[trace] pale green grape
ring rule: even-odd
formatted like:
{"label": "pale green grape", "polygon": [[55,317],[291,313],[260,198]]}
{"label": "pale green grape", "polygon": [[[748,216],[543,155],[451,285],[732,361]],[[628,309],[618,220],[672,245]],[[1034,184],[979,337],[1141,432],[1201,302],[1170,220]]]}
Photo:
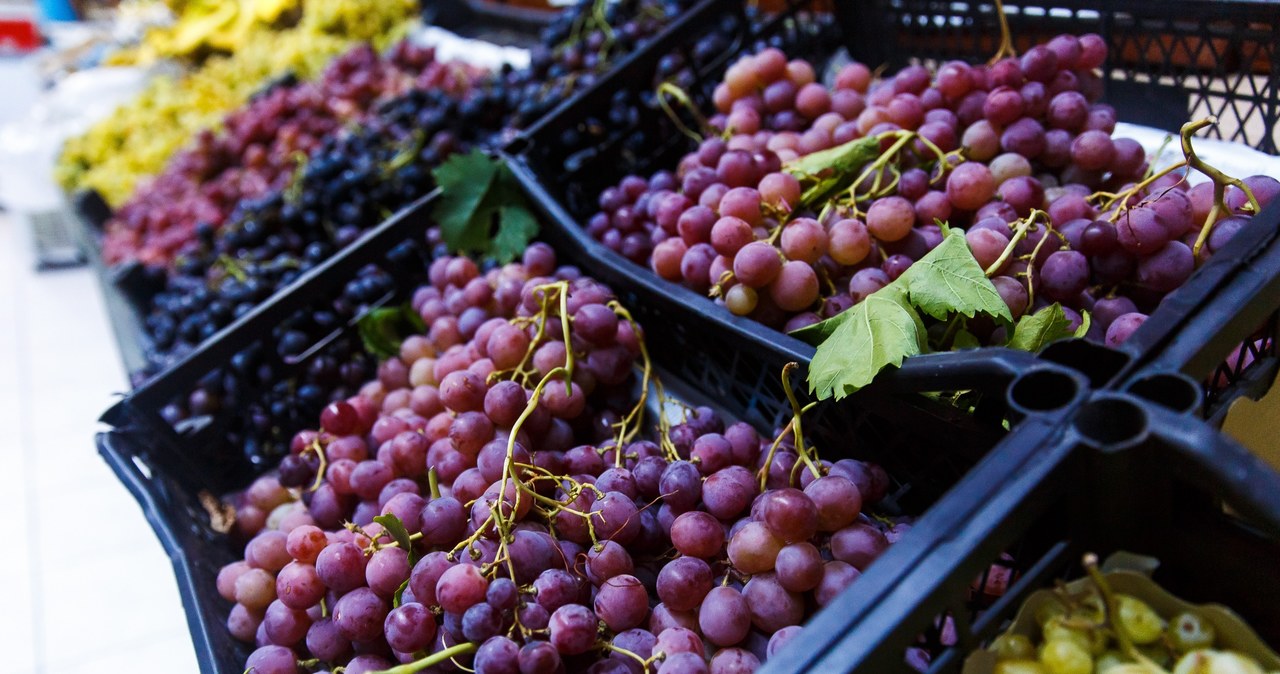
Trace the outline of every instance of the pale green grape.
{"label": "pale green grape", "polygon": [[994,670],[994,674],[1049,674],[1047,669],[1040,663],[1033,660],[1006,660],[998,662]]}
{"label": "pale green grape", "polygon": [[1040,661],[1045,667],[1049,674],[1092,674],[1094,670],[1092,657],[1086,647],[1081,646],[1077,641],[1066,639],[1053,639],[1046,642],[1041,650]]}
{"label": "pale green grape", "polygon": [[1190,612],[1184,612],[1175,616],[1170,621],[1167,629],[1170,640],[1174,647],[1180,652],[1185,652],[1212,647],[1216,636],[1215,630],[1212,625],[1197,614]]}
{"label": "pale green grape", "polygon": [[996,653],[998,659],[1002,661],[1007,660],[1029,660],[1035,658],[1035,648],[1028,637],[1018,634],[1005,634],[998,637],[992,642],[990,650]]}
{"label": "pale green grape", "polygon": [[1134,597],[1122,594],[1117,596],[1118,614],[1118,623],[1136,644],[1149,644],[1160,638],[1164,631],[1164,622],[1149,605]]}

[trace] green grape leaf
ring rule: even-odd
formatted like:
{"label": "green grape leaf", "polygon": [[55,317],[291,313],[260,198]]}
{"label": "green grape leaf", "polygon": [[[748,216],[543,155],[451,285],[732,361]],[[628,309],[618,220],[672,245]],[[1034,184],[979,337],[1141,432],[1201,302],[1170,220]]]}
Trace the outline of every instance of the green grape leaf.
{"label": "green grape leaf", "polygon": [[1075,336],[1075,332],[1070,329],[1069,322],[1060,304],[1054,303],[1032,314],[1024,316],[1014,325],[1013,333],[1006,345],[1010,348],[1036,353],[1053,341]]}
{"label": "green grape leaf", "polygon": [[[882,369],[888,366],[900,366],[905,357],[920,354],[926,341],[925,328],[920,317],[899,289],[887,287],[867,297],[852,308],[828,320],[835,322],[827,337],[821,341],[809,368],[810,391],[822,399],[834,397],[838,400],[869,384]],[[824,330],[814,330],[819,335]],[[805,329],[813,330],[817,325]]]}
{"label": "green grape leaf", "polygon": [[930,316],[942,321],[956,312],[969,317],[982,313],[1008,321],[1013,321],[1009,309],[970,251],[963,232],[948,229],[939,245],[909,267],[895,283],[904,285],[911,303]]}
{"label": "green grape leaf", "polygon": [[807,326],[791,331],[789,334],[811,345],[816,346],[822,343],[832,335],[843,322],[840,318],[848,311]]}
{"label": "green grape leaf", "polygon": [[393,596],[393,608],[398,608],[402,603],[403,592],[408,588],[409,580],[407,577],[398,588]]}
{"label": "green grape leaf", "polygon": [[479,150],[464,154],[455,154],[431,172],[443,192],[432,214],[441,227],[442,237],[451,250],[474,250],[485,246],[489,229],[490,211],[485,202],[498,173],[498,163]]}
{"label": "green grape leaf", "polygon": [[1092,319],[1090,313],[1081,309],[1080,314],[1082,319],[1080,324],[1073,334],[1074,337],[1079,338],[1084,338],[1090,329],[1092,324]]}
{"label": "green grape leaf", "polygon": [[841,145],[797,158],[784,164],[784,170],[798,177],[817,176],[830,170],[839,171],[857,167],[875,158],[879,152],[880,140],[874,137],[867,137],[853,140]]}
{"label": "green grape leaf", "polygon": [[516,178],[505,163],[478,150],[464,155],[456,154],[432,172],[443,193],[433,211],[433,216],[440,225],[443,239],[451,251],[489,256],[501,263],[509,262],[524,251],[528,244],[538,233],[538,223]]}
{"label": "green grape leaf", "polygon": [[492,241],[491,255],[499,262],[504,264],[522,255],[529,243],[537,234],[539,229],[537,220],[527,208],[521,205],[504,205],[499,208],[500,225]]}
{"label": "green grape leaf", "polygon": [[859,170],[868,163],[876,159],[880,152],[880,139],[873,137],[853,140],[839,146],[800,157],[784,165],[784,170],[798,178],[804,189],[799,204],[793,205],[793,210],[808,208],[829,201],[834,194],[848,188],[857,177]]}
{"label": "green grape leaf", "polygon": [[425,333],[427,329],[420,316],[408,303],[401,306],[376,308],[361,316],[357,322],[357,330],[366,351],[382,359],[397,356],[405,334],[418,334]]}
{"label": "green grape leaf", "polygon": [[374,517],[373,521],[383,526],[385,531],[396,541],[397,546],[405,550],[410,556],[410,561],[411,565],[415,560],[415,553],[410,535],[401,520],[396,516],[392,514],[385,514]]}

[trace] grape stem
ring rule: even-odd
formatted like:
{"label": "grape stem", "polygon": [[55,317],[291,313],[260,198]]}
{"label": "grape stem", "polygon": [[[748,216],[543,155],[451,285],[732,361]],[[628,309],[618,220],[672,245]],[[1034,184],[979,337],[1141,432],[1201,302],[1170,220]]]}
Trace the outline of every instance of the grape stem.
{"label": "grape stem", "polygon": [[308,162],[308,155],[303,152],[299,151],[293,153],[291,158],[294,163],[293,173],[290,177],[288,183],[283,192],[284,199],[287,203],[294,204],[299,203],[304,182],[305,168]]}
{"label": "grape stem", "polygon": [[1210,116],[1204,119],[1187,123],[1181,130],[1181,143],[1187,164],[1210,178],[1214,184],[1214,202],[1193,246],[1193,255],[1198,258],[1201,250],[1219,216],[1224,212],[1230,212],[1225,203],[1225,191],[1227,186],[1234,186],[1240,189],[1247,197],[1251,211],[1255,215],[1262,210],[1251,189],[1242,180],[1227,175],[1198,157],[1192,146],[1191,136],[1200,129],[1217,123],[1216,117]]}
{"label": "grape stem", "polygon": [[774,439],[764,463],[759,472],[761,490],[765,489],[771,465],[778,449],[789,432],[794,435],[797,454],[802,462],[793,467],[791,478],[795,478],[795,470],[802,465],[808,467],[816,479],[823,475],[810,453],[812,449],[805,446],[801,420],[803,414],[817,405],[816,401],[801,407],[790,383],[790,374],[799,367],[797,362],[789,362],[783,368],[781,374],[782,385],[792,409],[793,415],[791,420]]}
{"label": "grape stem", "polygon": [[[671,424],[665,413],[669,399],[666,395],[660,379],[655,378],[654,382],[660,408],[665,412],[659,415],[658,422],[659,445],[668,461],[676,461],[680,459],[679,454],[670,437]],[[687,407],[681,403],[682,411],[687,419]]]}
{"label": "grape stem", "polygon": [[542,346],[546,333],[546,326],[550,313],[550,302],[558,300],[566,350],[566,368],[569,374],[566,380],[566,395],[571,394],[571,382],[574,369],[574,360],[570,334],[567,306],[568,281],[559,281],[538,286],[534,290],[535,296],[540,297],[540,312],[534,317],[519,317],[511,319],[508,323],[517,327],[522,327],[532,321],[538,326],[535,335],[531,341],[521,362],[512,370],[496,371],[489,375],[488,384],[496,381],[509,374],[511,378],[526,386],[535,371],[528,366],[538,346]]}
{"label": "grape stem", "polygon": [[569,281],[560,281],[560,328],[564,333],[564,394],[568,396],[573,395],[573,375],[574,371],[573,350],[573,340],[569,331]]}
{"label": "grape stem", "polygon": [[[1175,135],[1171,134],[1167,134],[1164,138],[1160,146],[1152,156],[1153,160],[1159,158],[1173,141]],[[1148,177],[1153,173],[1154,167],[1152,164],[1148,164],[1147,170],[1144,173],[1144,178]]]}
{"label": "grape stem", "polygon": [[219,255],[215,263],[215,265],[237,280],[242,283],[246,281],[248,277],[244,268],[240,261],[224,253]]}
{"label": "grape stem", "polygon": [[1045,226],[1049,228],[1036,244],[1033,249],[1028,260],[1027,283],[1027,291],[1028,295],[1027,306],[1030,307],[1034,305],[1034,274],[1031,273],[1032,267],[1039,256],[1041,249],[1050,238],[1050,234],[1055,232],[1047,225]]}
{"label": "grape stem", "polygon": [[1128,201],[1157,180],[1188,166],[1187,161],[1179,161],[1159,171],[1153,173],[1135,185],[1118,193],[1098,192],[1090,197],[1100,199],[1099,207],[1105,212],[1118,204],[1122,207],[1116,209],[1108,219],[1112,224],[1116,222],[1124,211],[1128,210]]}
{"label": "grape stem", "polygon": [[[895,142],[874,160],[865,166],[849,188],[849,193],[856,213],[858,201],[872,200],[891,193],[896,187],[901,173],[890,163],[911,141],[919,136],[915,132],[895,130],[886,132],[877,138],[882,142],[891,138],[896,138]],[[860,199],[857,193],[860,186],[869,178],[872,182],[866,193]],[[888,185],[882,185],[884,172],[887,168],[892,173],[893,178]]]}
{"label": "grape stem", "polygon": [[1034,208],[1027,217],[1019,220],[1013,226],[1013,235],[1001,254],[983,273],[989,278],[995,276],[998,272],[1009,260],[1018,244],[1036,224],[1037,220],[1042,220],[1048,224],[1049,218],[1047,212]]}
{"label": "grape stem", "polygon": [[441,494],[439,486],[438,473],[436,467],[432,466],[427,473],[429,492],[432,499],[437,499],[441,497]]}
{"label": "grape stem", "polygon": [[996,52],[989,61],[989,65],[993,65],[1007,57],[1015,57],[1017,53],[1012,41],[1011,31],[1008,22],[1007,16],[1004,9],[1002,0],[994,0],[995,8],[1000,27],[1001,35],[1000,42]]}
{"label": "grape stem", "polygon": [[318,435],[307,448],[307,450],[315,453],[319,461],[316,477],[308,491],[315,492],[322,484],[326,473],[328,464],[326,454],[323,447],[319,441]]}
{"label": "grape stem", "polygon": [[652,659],[646,659],[631,651],[614,645],[608,642],[600,641],[598,645],[603,650],[611,652],[615,652],[629,657],[639,662],[643,669],[643,672],[649,672]]}
{"label": "grape stem", "polygon": [[946,351],[951,350],[951,345],[957,332],[965,323],[963,314],[956,314],[948,323],[943,335],[939,341],[937,351]]}
{"label": "grape stem", "polygon": [[592,14],[596,22],[596,26],[603,32],[605,39],[598,53],[601,61],[604,61],[616,40],[616,35],[605,14],[605,6],[609,0],[596,0],[593,5]]}
{"label": "grape stem", "polygon": [[415,674],[435,665],[462,655],[468,654],[476,651],[478,647],[475,643],[467,642],[450,647],[427,656],[421,659],[384,670],[380,670],[370,674]]}
{"label": "grape stem", "polygon": [[1124,654],[1154,672],[1166,672],[1162,668],[1141,653],[1134,645],[1126,629],[1119,619],[1119,614],[1115,595],[1105,577],[1098,568],[1098,559],[1095,553],[1085,553],[1083,560],[1083,565],[1087,573],[1098,589],[1102,597],[1106,614],[1105,619],[1110,625]]}
{"label": "grape stem", "polygon": [[688,127],[668,101],[666,97],[671,96],[690,113],[705,132],[710,128],[706,119],[687,93],[677,85],[669,81],[664,81],[656,89],[656,98],[660,106],[667,115],[681,132],[699,144],[703,141],[704,136]]}
{"label": "grape stem", "polygon": [[[567,367],[557,367],[546,374],[533,391],[524,409],[513,425],[508,438],[500,488],[492,506],[492,513],[490,517],[499,531],[499,544],[498,557],[502,557],[506,551],[506,545],[511,536],[510,529],[519,510],[522,496],[526,492],[537,495],[529,486],[521,481],[514,471],[514,449],[519,431],[537,407],[545,387],[556,378],[564,378],[567,383],[571,374]],[[514,481],[516,487],[514,501],[509,509],[509,514],[504,516],[502,511],[509,481]],[[513,561],[508,553],[505,557],[511,579],[517,578]],[[567,324],[566,311],[562,309],[562,318],[565,322],[565,338],[567,343],[570,335]],[[567,293],[561,292],[562,304]],[[477,533],[484,530],[482,526]]]}
{"label": "grape stem", "polygon": [[[736,276],[732,270],[726,270],[720,276],[717,281],[708,292],[708,297],[713,298],[721,297],[727,292],[728,286],[736,280]],[[775,227],[775,233],[771,235],[767,242],[774,246],[776,235],[781,233],[782,226]]]}
{"label": "grape stem", "polygon": [[[623,464],[623,447],[634,438],[641,428],[648,397],[650,383],[656,379],[652,369],[652,364],[644,340],[639,337],[637,341],[640,351],[643,372],[638,401],[628,414],[613,426],[617,429],[615,453],[615,467],[621,468]],[[615,300],[611,300],[607,305],[620,318],[630,325],[637,336],[642,335],[640,327],[628,310]]]}
{"label": "grape stem", "polygon": [[380,167],[380,172],[383,180],[389,180],[395,172],[409,165],[418,155],[426,143],[426,135],[421,128],[414,130],[408,142],[404,144],[392,158]]}

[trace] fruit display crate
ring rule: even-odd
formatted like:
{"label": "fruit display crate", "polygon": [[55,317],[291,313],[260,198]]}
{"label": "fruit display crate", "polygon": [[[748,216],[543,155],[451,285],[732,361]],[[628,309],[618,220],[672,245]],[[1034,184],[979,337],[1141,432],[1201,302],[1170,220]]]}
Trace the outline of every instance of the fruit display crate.
{"label": "fruit display crate", "polygon": [[[224,626],[230,605],[216,593],[214,579],[220,567],[241,555],[236,543],[214,529],[207,507],[271,469],[278,457],[246,456],[222,430],[245,409],[226,406],[207,416],[170,424],[162,410],[174,397],[182,397],[239,352],[270,338],[274,325],[298,311],[310,311],[335,295],[368,264],[382,262],[394,251],[422,240],[436,192],[303,276],[286,291],[239,320],[170,369],[139,387],[102,417],[114,428],[98,435],[98,450],[139,502],[172,560],[203,672],[241,672],[248,647],[234,641]],[[886,507],[929,520],[938,509],[932,505],[945,494],[968,489],[970,470],[996,484],[1014,480],[1023,455],[1035,453],[1089,393],[1087,383],[1080,374],[1021,352],[983,348],[952,358],[922,357],[840,403],[824,403],[805,415],[806,435],[832,459],[851,457],[880,463],[894,480]],[[691,404],[707,404],[766,433],[786,423],[791,413],[777,371],[766,371],[748,357],[726,366],[721,359],[732,347],[728,334],[714,352],[700,352],[677,322],[684,317],[650,311],[632,286],[611,284],[621,303],[630,308],[642,326],[655,364],[679,397]],[[962,410],[925,393],[963,390],[979,394],[971,410]],[[686,379],[682,355],[694,350],[703,360],[701,376]],[[310,358],[322,356],[333,335],[307,351]],[[908,535],[900,544],[909,548],[928,547]],[[296,428],[279,429],[287,435],[316,423],[314,418]],[[397,291],[408,294],[414,286],[400,285]],[[833,614],[846,609],[839,599]],[[398,295],[386,298],[388,304],[402,300]]]}
{"label": "fruit display crate", "polygon": [[[911,672],[901,653],[925,632],[942,633],[950,647],[935,655],[924,670],[930,673],[959,672],[966,657],[1006,628],[1030,592],[1085,575],[1080,562],[1087,551],[1104,558],[1120,550],[1158,559],[1153,581],[1190,603],[1221,603],[1239,614],[1273,648],[1280,644],[1280,589],[1274,581],[1274,560],[1280,559],[1280,477],[1247,451],[1186,411],[1199,398],[1198,386],[1189,379],[1172,376],[1160,382],[1165,390],[1160,403],[1121,392],[1095,392],[1061,432],[1018,460],[1011,479],[999,485],[981,482],[978,470],[934,508],[938,516],[921,523],[929,550],[892,549],[844,597],[850,610],[820,615],[796,640],[792,658],[766,665],[766,672]],[[1010,555],[1024,563],[1020,572],[1000,575],[1007,592],[973,611],[974,597],[994,573],[988,570]],[[1179,410],[1166,407],[1173,397],[1191,404]],[[967,486],[973,499],[958,498]]]}
{"label": "fruit display crate", "polygon": [[[546,235],[581,262],[604,260],[601,273],[644,289],[651,304],[681,309],[709,340],[731,339],[738,356],[748,352],[766,367],[813,356],[813,346],[725,309],[681,284],[666,281],[590,237],[584,225],[597,208],[596,196],[625,176],[675,168],[677,158],[697,145],[673,128],[659,109],[621,123],[609,121],[616,94],[652,80],[673,54],[690,63],[698,40],[714,31],[733,35],[734,51],[695,70],[695,78],[684,90],[694,107],[711,111],[712,91],[735,56],[760,43],[793,45],[788,55],[829,57],[838,46],[870,64],[905,65],[910,58],[936,65],[947,59],[984,60],[994,51],[1000,23],[992,5],[978,3],[886,2],[834,3],[838,24],[818,30],[815,19],[830,10],[820,3],[791,0],[781,13],[762,20],[733,0],[707,0],[689,12],[691,17],[622,65],[596,87],[543,119],[506,148],[515,158],[513,164],[556,229]],[[1003,3],[1016,44],[1022,47],[1060,33],[1099,32],[1113,54],[1103,68],[1104,101],[1116,107],[1119,119],[1178,128],[1194,114],[1211,112],[1225,117],[1223,123],[1204,132],[1276,153],[1275,97],[1280,91],[1280,72],[1272,68],[1276,46],[1271,38],[1280,27],[1280,15],[1261,2],[1187,2],[1161,3],[1111,2]],[[1274,209],[1258,216],[1223,250],[1168,296],[1141,328],[1142,336],[1122,354],[1074,341],[1049,347],[1048,357],[1084,372],[1100,387],[1141,361],[1150,344],[1177,340],[1181,325],[1194,318],[1225,282],[1248,267],[1252,248],[1280,228],[1280,216]],[[639,132],[651,141],[644,152],[634,152],[625,139]],[[573,145],[567,140],[587,138],[595,144]],[[1156,106],[1151,97],[1168,98]]]}

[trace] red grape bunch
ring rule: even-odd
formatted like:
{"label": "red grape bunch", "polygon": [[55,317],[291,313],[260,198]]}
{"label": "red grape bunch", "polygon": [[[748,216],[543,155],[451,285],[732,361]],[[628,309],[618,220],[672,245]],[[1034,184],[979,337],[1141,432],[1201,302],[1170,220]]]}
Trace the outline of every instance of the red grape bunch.
{"label": "red grape bunch", "polygon": [[[1191,134],[1209,122],[1191,122],[1183,128],[1183,146],[1188,158],[1137,180],[1092,193],[1074,184],[1049,204],[1047,211],[1034,210],[1028,218],[1006,222],[1004,218],[986,218],[974,224],[966,234],[972,254],[986,270],[1016,318],[1053,301],[1061,305],[1073,327],[1082,321],[1081,311],[1090,314],[1089,336],[1114,347],[1129,337],[1166,295],[1184,284],[1199,264],[1226,245],[1227,241],[1280,193],[1280,181],[1260,175],[1238,180],[1224,175],[1198,158],[1191,145]],[[1191,187],[1185,178],[1187,166],[1205,172],[1212,180]]]}
{"label": "red grape bunch", "polygon": [[140,187],[107,224],[102,256],[110,265],[135,259],[149,266],[164,266],[196,240],[196,227],[202,224],[214,228],[221,226],[241,201],[255,199],[287,187],[299,164],[319,148],[324,138],[337,133],[344,124],[361,119],[381,103],[412,87],[460,92],[481,73],[472,66],[435,61],[434,51],[403,40],[382,58],[367,45],[358,46],[333,61],[316,81],[278,85],[260,94],[243,107],[227,115],[220,130],[207,130],[197,135],[192,145],[172,156],[163,172]]}
{"label": "red grape bunch", "polygon": [[[600,211],[588,220],[587,231],[607,246],[662,277],[715,297],[731,312],[789,331],[837,314],[891,282],[942,240],[940,223],[965,230],[971,249],[1017,317],[1057,302],[1075,325],[1082,311],[1096,312],[1089,335],[1101,341],[1117,317],[1127,315],[1107,341],[1116,344],[1169,292],[1183,284],[1196,265],[1190,249],[1205,220],[1212,187],[1194,189],[1201,207],[1193,213],[1177,176],[1150,176],[1144,149],[1134,140],[1113,137],[1115,110],[1098,102],[1102,83],[1096,72],[1108,53],[1100,36],[1062,36],[987,66],[948,61],[933,72],[914,65],[878,82],[857,62],[840,69],[829,87],[817,82],[813,67],[770,48],[731,65],[713,97],[718,114],[709,121],[714,134],[681,160],[675,173],[660,172],[647,180],[633,175],[599,194]],[[1242,212],[1225,205],[1210,252],[1240,227]],[[1003,343],[1005,329],[979,323],[971,330],[988,343]],[[1263,205],[1274,181],[1257,175],[1247,181]],[[1246,203],[1244,192],[1232,187],[1230,198]]]}
{"label": "red grape bunch", "polygon": [[[217,589],[233,606],[227,622],[233,635],[257,646],[246,664],[260,674],[343,667],[348,672],[384,671],[402,662],[449,672],[466,665],[478,672],[751,672],[796,635],[805,619],[845,589],[910,524],[870,517],[863,511],[885,497],[891,482],[882,468],[855,460],[822,461],[797,431],[798,419],[770,439],[743,422],[726,425],[710,408],[686,409],[677,424],[665,414],[645,422],[650,395],[667,400],[651,371],[639,329],[606,288],[568,268],[557,269],[550,248],[535,243],[521,261],[483,274],[466,258],[444,258],[431,265],[431,284],[415,292],[413,304],[429,327],[428,334],[408,338],[358,395],[325,408],[317,430],[299,432],[278,476],[260,478],[245,494],[237,518],[240,533],[249,538],[244,559],[223,568]],[[640,434],[645,425],[658,428],[651,441]]]}

